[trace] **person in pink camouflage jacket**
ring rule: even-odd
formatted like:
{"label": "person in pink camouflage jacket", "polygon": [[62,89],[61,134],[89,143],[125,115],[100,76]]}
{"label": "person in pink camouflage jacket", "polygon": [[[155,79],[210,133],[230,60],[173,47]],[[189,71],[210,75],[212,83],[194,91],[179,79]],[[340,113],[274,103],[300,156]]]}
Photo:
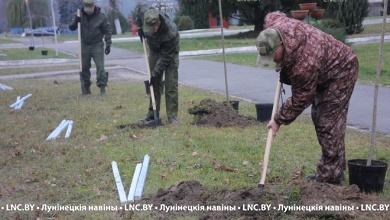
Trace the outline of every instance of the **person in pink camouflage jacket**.
{"label": "person in pink camouflage jacket", "polygon": [[276,70],[280,75],[280,82],[291,85],[292,96],[288,98],[270,121],[267,126],[275,136],[281,125],[287,125],[294,121],[306,108],[312,105],[311,113],[317,136],[318,141],[322,149],[322,154],[318,161],[316,174],[310,176],[317,181],[340,185],[343,177],[343,172],[346,168],[345,149],[344,139],[349,102],[357,79],[359,66],[357,58],[351,48],[331,36],[308,24],[288,17],[284,13],[278,12],[268,13],[265,19],[264,29],[259,35],[255,42],[261,56],[270,56],[276,64]]}

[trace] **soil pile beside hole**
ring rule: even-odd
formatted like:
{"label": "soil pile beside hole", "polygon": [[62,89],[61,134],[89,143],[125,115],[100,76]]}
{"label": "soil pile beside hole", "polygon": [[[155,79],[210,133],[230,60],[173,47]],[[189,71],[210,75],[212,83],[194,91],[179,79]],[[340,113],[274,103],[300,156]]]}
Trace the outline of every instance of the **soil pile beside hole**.
{"label": "soil pile beside hole", "polygon": [[[374,194],[367,194],[361,193],[359,188],[357,185],[339,186],[323,183],[315,183],[304,181],[300,185],[300,205],[309,207],[318,205],[324,208],[321,210],[314,210],[311,212],[296,212],[295,216],[310,217],[315,216],[339,218],[344,219],[350,218],[369,219],[371,218],[376,219],[388,219],[388,211],[384,210],[379,210],[379,204],[389,204],[389,201],[381,200]],[[372,207],[378,207],[376,211],[368,210]],[[330,208],[325,211],[325,207]]]}
{"label": "soil pile beside hole", "polygon": [[[337,186],[325,183],[321,183],[304,180],[296,180],[287,185],[285,189],[280,191],[276,191],[272,189],[274,187],[267,187],[261,190],[256,187],[235,190],[223,189],[210,189],[202,185],[197,180],[181,181],[177,186],[173,186],[166,190],[160,188],[155,195],[147,195],[138,203],[143,204],[153,204],[153,208],[150,214],[153,219],[168,219],[184,217],[198,217],[201,219],[281,219],[293,216],[300,219],[313,217],[317,218],[364,219],[388,219],[388,214],[385,205],[388,205],[388,201],[382,200],[375,195],[368,195],[360,192],[356,185],[346,186]],[[367,211],[369,207],[375,208],[376,210]],[[379,210],[382,203],[383,210]]]}
{"label": "soil pile beside hole", "polygon": [[[247,211],[245,206],[258,204],[256,207],[261,208],[263,204],[268,204],[273,203],[276,207],[278,202],[273,194],[265,190],[261,190],[257,188],[252,188],[230,191],[225,189],[218,191],[214,190],[210,190],[206,187],[202,186],[198,181],[191,180],[179,183],[177,186],[173,186],[167,190],[161,189],[158,190],[156,195],[142,200],[143,204],[152,204],[157,207],[161,207],[162,203],[166,207],[168,206],[174,209],[167,212],[161,210],[152,215],[160,219],[168,219],[173,217],[186,216],[198,216],[202,219],[234,219],[240,217],[249,217],[249,219],[267,219],[267,217],[277,214],[274,210],[267,211],[255,211],[253,210]],[[193,211],[187,210],[175,210],[176,207],[189,207],[193,209]]]}
{"label": "soil pile beside hole", "polygon": [[197,105],[192,108],[188,109],[189,113],[195,116],[194,119],[194,124],[201,126],[220,127],[231,127],[235,126],[240,127],[245,127],[259,124],[259,122],[255,119],[238,114],[233,108],[222,103],[217,102],[214,100],[208,99],[204,99]]}

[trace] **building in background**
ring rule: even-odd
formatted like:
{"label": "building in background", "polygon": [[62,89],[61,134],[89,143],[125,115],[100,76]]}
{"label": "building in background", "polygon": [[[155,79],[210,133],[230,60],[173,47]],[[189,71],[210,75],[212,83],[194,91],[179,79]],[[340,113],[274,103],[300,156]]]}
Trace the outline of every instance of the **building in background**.
{"label": "building in background", "polygon": [[368,16],[381,16],[383,11],[383,0],[368,0],[369,6],[369,11]]}

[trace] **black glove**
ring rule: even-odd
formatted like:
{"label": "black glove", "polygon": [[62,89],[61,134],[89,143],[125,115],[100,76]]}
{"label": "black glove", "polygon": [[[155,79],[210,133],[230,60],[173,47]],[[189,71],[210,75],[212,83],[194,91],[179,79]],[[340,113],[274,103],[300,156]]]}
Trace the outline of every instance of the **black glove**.
{"label": "black glove", "polygon": [[142,28],[139,28],[137,31],[140,38],[141,42],[143,42],[143,38],[145,38],[145,36]]}
{"label": "black glove", "polygon": [[76,23],[77,22],[81,22],[81,17],[77,16],[75,18]]}
{"label": "black glove", "polygon": [[110,46],[106,46],[105,50],[105,54],[108,55],[110,52]]}
{"label": "black glove", "polygon": [[154,86],[157,80],[157,77],[155,76],[151,76],[149,84],[149,86]]}
{"label": "black glove", "polygon": [[280,74],[279,82],[280,80],[280,82],[285,84],[287,85],[291,85],[291,81],[289,77],[287,68],[283,67],[285,68],[282,68],[279,74]]}

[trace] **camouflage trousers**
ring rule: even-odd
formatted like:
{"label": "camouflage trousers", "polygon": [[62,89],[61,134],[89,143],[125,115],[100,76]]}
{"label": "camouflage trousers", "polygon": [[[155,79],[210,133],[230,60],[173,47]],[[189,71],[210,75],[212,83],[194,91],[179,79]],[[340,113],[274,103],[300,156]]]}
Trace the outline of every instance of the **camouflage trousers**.
{"label": "camouflage trousers", "polygon": [[90,70],[91,66],[91,59],[93,59],[96,67],[96,76],[97,82],[96,84],[98,87],[103,86],[107,86],[107,75],[105,71],[104,64],[104,45],[103,41],[99,41],[99,42],[91,44],[82,43],[82,71],[80,76],[84,82],[84,86],[89,88],[92,83],[91,82],[91,74]]}
{"label": "camouflage trousers", "polygon": [[[159,116],[161,101],[163,75],[164,77],[164,84],[166,111],[168,119],[177,118],[178,112],[178,77],[179,59],[178,54],[174,54],[174,58],[165,71],[164,74],[158,75],[154,87],[154,92],[156,104],[156,109]],[[153,70],[155,66],[159,59],[159,54],[150,52],[149,49],[149,60],[150,70]],[[146,116],[153,116],[153,111],[152,104],[150,99],[148,115]]]}
{"label": "camouflage trousers", "polygon": [[322,154],[318,161],[317,167],[316,180],[331,183],[341,183],[343,172],[346,168],[345,149],[345,142],[344,144],[347,117],[349,102],[357,79],[359,66],[357,58],[355,58],[351,61],[343,66],[336,78],[330,81],[325,88],[317,89],[316,97],[311,109],[312,115],[312,120],[314,124],[318,141],[322,149]]}

